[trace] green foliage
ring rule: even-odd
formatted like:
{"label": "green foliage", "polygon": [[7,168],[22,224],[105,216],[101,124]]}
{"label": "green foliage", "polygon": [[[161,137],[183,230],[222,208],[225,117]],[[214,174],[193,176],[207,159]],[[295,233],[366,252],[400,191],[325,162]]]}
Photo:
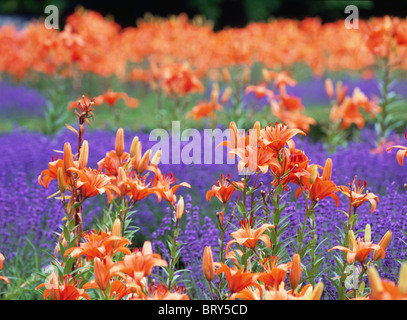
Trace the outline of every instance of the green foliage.
{"label": "green foliage", "polygon": [[270,0],[266,1],[262,0],[245,0],[244,3],[245,8],[247,17],[249,21],[266,21],[272,14],[274,12],[281,6],[282,2],[281,0]]}

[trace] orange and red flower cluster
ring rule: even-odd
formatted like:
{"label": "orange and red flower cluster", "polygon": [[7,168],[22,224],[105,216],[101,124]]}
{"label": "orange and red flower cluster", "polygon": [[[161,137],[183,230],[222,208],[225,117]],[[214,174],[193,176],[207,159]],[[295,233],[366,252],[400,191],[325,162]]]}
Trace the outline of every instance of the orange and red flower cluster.
{"label": "orange and red flower cluster", "polygon": [[[286,19],[279,19],[264,23],[251,23],[244,28],[232,28],[215,32],[210,24],[200,22],[196,19],[189,21],[184,13],[172,19],[151,18],[138,21],[137,26],[122,29],[118,24],[96,12],[80,8],[68,17],[63,30],[46,29],[41,22],[31,22],[21,31],[9,24],[0,28],[0,72],[5,72],[22,79],[33,71],[51,74],[59,72],[65,76],[78,76],[82,73],[91,72],[104,76],[116,75],[121,79],[137,79],[145,81],[152,78],[154,71],[137,67],[129,71],[126,67],[128,62],[139,63],[149,59],[166,69],[163,83],[168,92],[177,91],[182,94],[193,88],[200,90],[199,78],[185,78],[179,83],[178,75],[187,70],[178,61],[186,62],[195,70],[198,77],[203,77],[224,67],[242,64],[251,66],[254,62],[263,63],[267,68],[282,69],[299,62],[309,65],[315,74],[321,75],[324,70],[363,70],[369,68],[375,63],[376,57],[386,56],[391,48],[398,45],[397,61],[404,70],[407,66],[405,57],[406,51],[406,20],[387,17],[359,21],[359,29],[350,31],[343,27],[343,21],[323,24],[318,18],[308,18],[301,21]],[[175,77],[170,74],[174,62],[182,69]]]}

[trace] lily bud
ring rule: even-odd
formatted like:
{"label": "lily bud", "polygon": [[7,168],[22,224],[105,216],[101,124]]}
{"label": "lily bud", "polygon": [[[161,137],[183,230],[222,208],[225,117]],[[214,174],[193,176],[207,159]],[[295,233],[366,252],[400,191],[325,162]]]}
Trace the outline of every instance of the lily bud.
{"label": "lily bud", "polygon": [[64,165],[64,169],[67,175],[70,176],[71,174],[69,170],[68,172],[68,169],[74,167],[74,163],[73,159],[72,150],[70,144],[71,143],[65,143],[64,146],[64,152],[63,157]]}
{"label": "lily bud", "polygon": [[376,297],[384,290],[383,285],[379,275],[377,271],[374,267],[370,267],[367,272],[368,277],[371,290],[374,297]]}
{"label": "lily bud", "polygon": [[332,168],[332,159],[330,158],[329,157],[326,161],[323,171],[322,178],[323,181],[327,181],[331,180]]}
{"label": "lily bud", "polygon": [[210,282],[214,279],[215,275],[215,271],[212,253],[211,247],[210,246],[206,246],[204,250],[202,266],[203,271],[204,275],[208,282]]}
{"label": "lily bud", "polygon": [[312,171],[310,177],[310,183],[311,185],[315,183],[313,182],[315,182],[317,177],[318,177],[318,168],[317,166],[313,166]]}
{"label": "lily bud", "polygon": [[268,83],[272,80],[271,79],[270,72],[266,69],[264,68],[262,70],[262,74],[263,78],[267,84]]}
{"label": "lily bud", "polygon": [[180,197],[177,204],[175,215],[177,221],[179,221],[184,213],[184,200],[182,196],[180,196]]}
{"label": "lily bud", "polygon": [[[384,252],[387,248],[387,247],[389,244],[392,237],[392,233],[391,231],[387,231],[378,244],[383,250]],[[379,259],[383,259],[384,258],[383,253],[381,250],[377,249],[373,251],[373,260],[375,261]]]}
{"label": "lily bud", "polygon": [[130,157],[132,158],[136,156],[138,149],[139,139],[136,135],[133,140],[130,148]]}
{"label": "lily bud", "polygon": [[231,79],[231,77],[228,69],[226,68],[222,68],[222,75],[224,79],[224,80],[226,83],[230,83]]}
{"label": "lily bud", "polygon": [[325,90],[327,94],[328,98],[332,100],[334,91],[334,89],[332,81],[330,78],[327,78],[325,81]]}
{"label": "lily bud", "polygon": [[124,151],[124,133],[122,128],[119,128],[116,134],[115,149],[115,151],[118,157],[120,158]]}
{"label": "lily bud", "polygon": [[312,293],[311,300],[320,300],[321,296],[322,296],[323,288],[323,283],[321,282],[319,282],[314,289]]}
{"label": "lily bud", "polygon": [[67,210],[68,215],[71,215],[71,212],[73,208],[74,198],[72,195],[69,199],[67,207],[66,211]]}
{"label": "lily bud", "polygon": [[150,149],[148,150],[147,150],[141,159],[137,166],[137,170],[139,174],[142,174],[146,169],[150,161],[151,153],[151,149]]}
{"label": "lily bud", "polygon": [[116,237],[120,237],[121,235],[121,224],[120,219],[116,218],[118,219],[115,219],[114,223],[111,230],[111,235]]}
{"label": "lily bud", "polygon": [[356,238],[354,233],[351,229],[348,234],[349,243],[349,247],[352,251],[353,249],[356,245]]}
{"label": "lily bud", "polygon": [[88,141],[86,140],[84,140],[82,145],[80,154],[78,163],[79,169],[82,169],[87,167],[87,166],[89,151]]}
{"label": "lily bud", "polygon": [[63,172],[63,168],[61,167],[59,167],[57,173],[58,188],[63,195],[66,191],[67,189],[67,187],[65,179]]}
{"label": "lily bud", "polygon": [[229,99],[231,95],[232,89],[231,87],[227,87],[223,93],[221,97],[220,102],[221,104],[225,104]]}
{"label": "lily bud", "polygon": [[370,242],[371,240],[371,228],[370,224],[367,224],[365,228],[365,237],[364,235],[365,242]]}
{"label": "lily bud", "polygon": [[[111,230],[111,235],[114,237],[121,237],[121,223],[120,219],[115,219],[114,223]],[[113,240],[113,248],[116,248],[118,245],[120,241],[119,240],[115,240],[114,242]]]}
{"label": "lily bud", "polygon": [[158,150],[153,157],[151,161],[151,165],[157,167],[158,164],[160,160],[162,151],[160,150]]}
{"label": "lily bud", "polygon": [[300,282],[301,278],[301,271],[302,271],[300,255],[296,253],[295,255],[294,253],[292,260],[292,264],[289,277],[289,282],[292,289],[295,290],[298,286]]}
{"label": "lily bud", "polygon": [[406,294],[407,292],[407,264],[405,261],[401,266],[399,277],[398,286],[402,294]]}
{"label": "lily bud", "polygon": [[336,99],[338,103],[338,104],[342,104],[342,103],[344,100],[345,99],[348,88],[349,87],[345,86],[342,89],[342,82],[340,81],[338,81],[336,85]]}
{"label": "lily bud", "polygon": [[224,225],[224,213],[222,210],[221,212],[217,212],[216,215],[220,224],[222,227],[223,229]]}
{"label": "lily bud", "polygon": [[214,83],[212,88],[211,97],[211,101],[212,103],[217,104],[219,95],[219,87],[217,83]]}

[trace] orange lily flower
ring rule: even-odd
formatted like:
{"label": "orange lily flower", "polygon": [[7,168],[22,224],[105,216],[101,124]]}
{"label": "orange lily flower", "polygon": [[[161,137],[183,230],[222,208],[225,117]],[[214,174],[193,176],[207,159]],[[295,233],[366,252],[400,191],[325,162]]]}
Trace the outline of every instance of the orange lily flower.
{"label": "orange lily flower", "polygon": [[82,195],[85,198],[93,197],[99,194],[106,193],[109,204],[112,197],[112,190],[118,194],[122,194],[119,188],[112,184],[113,178],[106,175],[99,170],[89,168],[85,168],[81,170],[75,168],[71,168],[68,170],[77,173],[79,178],[76,182],[76,186],[81,189]]}
{"label": "orange lily flower", "polygon": [[130,108],[135,108],[137,107],[139,103],[138,99],[131,97],[129,97],[126,93],[122,92],[115,92],[110,89],[102,95],[95,97],[94,101],[96,106],[98,106],[102,104],[102,103],[106,103],[109,107],[111,107],[115,105],[119,99],[123,99],[124,100],[126,105]]}
{"label": "orange lily flower", "polygon": [[285,71],[279,72],[279,73],[271,71],[269,71],[269,74],[270,78],[274,79],[274,83],[279,89],[281,97],[286,95],[286,86],[296,86],[297,82],[289,76],[289,74]]}
{"label": "orange lily flower", "polygon": [[[109,298],[115,298],[113,299],[120,300],[124,298],[124,297],[133,293],[133,292],[130,287],[129,287],[122,281],[118,280],[114,280],[110,282]],[[83,285],[83,289],[87,290],[88,289],[99,289],[99,287],[96,281],[94,280],[93,280]]]}
{"label": "orange lily flower", "polygon": [[355,260],[359,262],[364,263],[372,250],[379,250],[381,253],[383,259],[385,256],[385,252],[382,247],[376,244],[373,244],[373,242],[365,242],[360,238],[358,238],[355,246],[351,249],[341,246],[336,246],[328,250],[328,252],[333,250],[336,249],[343,251],[347,253],[347,262],[350,264],[354,262]]}
{"label": "orange lily flower", "polygon": [[223,263],[216,263],[216,265],[220,267],[216,270],[216,274],[224,273],[227,281],[228,285],[229,292],[233,294],[241,291],[247,287],[251,286],[255,286],[260,287],[255,281],[259,278],[260,274],[255,274],[250,272],[246,272],[242,269],[238,269],[235,267],[231,268]]}
{"label": "orange lily flower", "polygon": [[158,168],[154,168],[155,173],[153,182],[150,190],[157,196],[159,202],[164,198],[168,202],[174,206],[176,199],[175,193],[179,187],[183,186],[191,189],[191,185],[189,183],[183,182],[179,184],[171,186],[173,184],[178,180],[171,173],[167,175],[163,174]]}
{"label": "orange lily flower", "polygon": [[[333,198],[337,207],[339,204],[339,198],[335,193],[337,189],[336,184],[330,180],[332,171],[332,162],[330,158],[328,158],[323,169],[322,177],[318,172],[314,182],[311,185],[310,177],[311,179],[311,175],[302,177],[301,183],[304,188],[309,191],[309,195],[311,200],[315,202],[318,202],[327,197]],[[308,171],[311,173],[316,165],[312,165],[308,167]],[[296,195],[297,199],[301,193],[301,187],[297,189]]]}
{"label": "orange lily flower", "polygon": [[311,285],[306,287],[306,289],[301,291],[301,294],[293,294],[292,290],[288,291],[281,287],[278,288],[278,290],[269,290],[265,291],[263,300],[320,300],[323,289],[323,285],[320,281],[314,289]]}
{"label": "orange lily flower", "polygon": [[271,90],[267,89],[266,85],[260,85],[256,86],[252,85],[250,85],[246,87],[245,92],[247,94],[251,92],[253,92],[258,100],[264,97],[268,97],[270,100],[274,95],[274,94]]}
{"label": "orange lily flower", "polygon": [[105,291],[110,283],[110,279],[115,275],[110,272],[111,267],[112,269],[113,263],[112,259],[110,256],[106,256],[102,259],[95,257],[93,261],[94,263],[94,271],[95,281],[97,284],[100,290]]}
{"label": "orange lily flower", "polygon": [[170,292],[167,287],[163,284],[157,284],[155,285],[150,287],[150,289],[148,293],[142,292],[144,291],[139,291],[136,296],[132,297],[131,300],[189,300],[189,298],[187,294],[183,292],[186,289],[180,289],[178,288],[174,289],[174,292]]}
{"label": "orange lily flower", "polygon": [[[123,182],[124,187],[125,185],[127,190],[127,195],[131,195],[131,201],[135,202],[134,203],[139,201],[145,198],[151,194],[152,194],[152,192],[149,188],[149,187],[145,185],[145,179],[141,179],[138,181],[133,181],[130,179],[128,179]],[[120,181],[119,184],[121,184]]]}
{"label": "orange lily flower", "polygon": [[52,161],[48,163],[48,169],[42,171],[38,179],[39,184],[47,188],[50,182],[54,179],[58,179],[58,168],[62,167],[63,171],[63,175],[65,180],[65,184],[70,188],[71,183],[69,177],[71,173],[67,170],[73,168],[78,168],[78,161],[74,161],[72,153],[70,144],[65,142],[64,146],[64,150],[63,159],[59,159],[59,155],[58,154],[55,160],[52,156]]}
{"label": "orange lily flower", "polygon": [[143,278],[150,275],[154,267],[159,266],[167,267],[168,263],[162,259],[160,255],[156,253],[153,253],[151,243],[152,242],[146,241],[143,246],[142,250],[137,250],[132,253],[125,256],[122,261],[117,262],[110,270],[111,273],[118,272],[122,272],[126,274],[131,277],[139,284],[142,279]]}
{"label": "orange lily flower", "polygon": [[248,223],[241,223],[243,229],[239,229],[236,231],[231,233],[231,235],[234,239],[227,244],[226,251],[227,253],[231,244],[236,243],[247,247],[254,250],[259,240],[262,240],[267,246],[269,248],[271,247],[271,243],[270,239],[268,235],[264,234],[265,231],[270,228],[274,228],[274,225],[270,224],[264,224],[256,229],[251,229],[251,225]]}
{"label": "orange lily flower", "polygon": [[106,256],[112,256],[119,252],[122,252],[127,255],[132,253],[128,248],[124,247],[132,243],[127,239],[114,234],[101,231],[101,230],[97,233],[93,230],[90,232],[83,233],[82,238],[85,243],[81,243],[79,247],[73,247],[66,250],[65,255],[66,257],[69,253],[73,257],[77,257],[83,255],[90,260],[94,260],[97,256],[97,258],[102,259]]}
{"label": "orange lily flower", "polygon": [[[216,185],[213,185],[211,190],[207,191],[206,196],[207,201],[210,201],[211,196],[212,197],[216,197],[223,203],[227,203],[232,195],[235,191],[236,190],[234,186],[227,181],[227,179],[231,181],[231,177],[229,173],[225,177],[222,173],[221,176],[221,181],[216,180]],[[234,184],[242,188],[243,188],[243,183],[241,182],[233,182],[233,185]]]}
{"label": "orange lily flower", "polygon": [[276,122],[274,127],[270,124],[260,131],[260,135],[265,146],[274,150],[278,153],[295,135],[299,134],[306,135],[302,130],[298,129],[288,129],[286,125],[280,124]]}
{"label": "orange lily flower", "polygon": [[44,287],[46,288],[43,294],[44,300],[47,300],[49,296],[51,300],[78,300],[82,297],[90,301],[89,295],[83,289],[79,289],[73,284],[69,284],[69,276],[64,276],[64,280],[62,285],[59,284],[59,280],[57,275],[53,272],[52,272],[47,283],[41,284],[35,288],[36,292],[39,288]]}
{"label": "orange lily flower", "polygon": [[[407,157],[407,148],[406,146],[396,145],[394,146],[392,146],[386,149],[386,151],[390,151],[391,149],[396,148],[401,149],[397,151],[397,160],[400,165],[403,166],[403,163],[404,157]],[[407,132],[405,132],[404,135],[407,141]]]}
{"label": "orange lily flower", "polygon": [[220,104],[212,102],[213,101],[207,102],[209,101],[199,101],[186,116],[187,119],[191,117],[196,121],[210,116],[213,120],[214,119],[216,118],[215,111],[218,110],[222,110],[222,106]]}
{"label": "orange lily flower", "polygon": [[[48,188],[49,183],[54,179],[58,179],[58,168],[60,168],[64,169],[64,162],[62,159],[58,159],[57,155],[57,159],[50,162],[48,164],[49,169],[43,170],[41,173],[38,177],[38,183],[46,188]],[[66,182],[68,181],[68,177],[66,177]]]}
{"label": "orange lily flower", "polygon": [[129,158],[129,154],[125,152],[124,151],[120,157],[119,157],[114,149],[111,151],[106,153],[106,154],[105,158],[104,158],[97,163],[98,167],[99,171],[100,170],[104,169],[107,175],[110,176],[118,176],[118,171],[121,166],[127,162]]}
{"label": "orange lily flower", "polygon": [[274,256],[270,256],[269,258],[264,260],[262,264],[265,268],[265,272],[261,273],[258,280],[263,282],[267,288],[277,288],[284,280],[288,271],[291,267],[291,262],[284,264],[278,264],[279,258]]}
{"label": "orange lily flower", "polygon": [[269,168],[278,168],[279,166],[278,160],[276,159],[274,151],[256,145],[251,143],[243,149],[239,149],[231,150],[230,153],[234,153],[241,159],[238,163],[238,169],[240,173],[244,168],[248,168],[249,171],[254,172],[260,171],[264,174],[268,172]]}
{"label": "orange lily flower", "polygon": [[280,103],[280,105],[281,109],[289,111],[293,111],[304,110],[305,108],[301,101],[301,99],[295,96],[291,95],[283,95],[285,96],[281,96]]}
{"label": "orange lily flower", "polygon": [[351,183],[351,191],[348,187],[344,186],[338,186],[338,190],[342,192],[344,194],[350,199],[351,205],[355,208],[359,207],[362,204],[367,201],[371,204],[371,212],[372,214],[375,210],[377,206],[377,202],[379,202],[379,198],[373,193],[365,192],[364,194],[363,191],[367,185],[366,181],[365,180],[362,186],[360,178],[359,180],[357,188],[355,182],[355,178]]}

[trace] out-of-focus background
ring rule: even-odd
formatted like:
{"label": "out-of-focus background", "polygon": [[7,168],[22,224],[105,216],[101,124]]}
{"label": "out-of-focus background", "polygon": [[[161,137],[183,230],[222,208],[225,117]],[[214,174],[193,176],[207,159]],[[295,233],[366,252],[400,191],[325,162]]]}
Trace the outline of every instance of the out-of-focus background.
{"label": "out-of-focus background", "polygon": [[0,13],[19,20],[24,19],[36,18],[43,14],[46,5],[55,5],[59,8],[62,20],[72,13],[78,5],[84,6],[89,9],[97,11],[104,15],[113,15],[118,23],[124,27],[133,25],[137,18],[141,18],[148,12],[154,15],[163,16],[185,13],[189,16],[202,15],[214,22],[215,30],[227,27],[243,27],[250,22],[257,21],[266,21],[269,17],[291,18],[302,19],[306,17],[319,16],[324,22],[337,20],[343,18],[343,8],[348,4],[358,5],[360,17],[364,19],[374,16],[390,15],[403,17],[407,16],[407,8],[403,1],[383,1],[365,0],[361,1],[331,0],[196,0],[184,1],[180,0],[164,1],[153,0],[149,1],[109,0],[89,0],[85,1],[75,0],[1,0],[0,5]]}

